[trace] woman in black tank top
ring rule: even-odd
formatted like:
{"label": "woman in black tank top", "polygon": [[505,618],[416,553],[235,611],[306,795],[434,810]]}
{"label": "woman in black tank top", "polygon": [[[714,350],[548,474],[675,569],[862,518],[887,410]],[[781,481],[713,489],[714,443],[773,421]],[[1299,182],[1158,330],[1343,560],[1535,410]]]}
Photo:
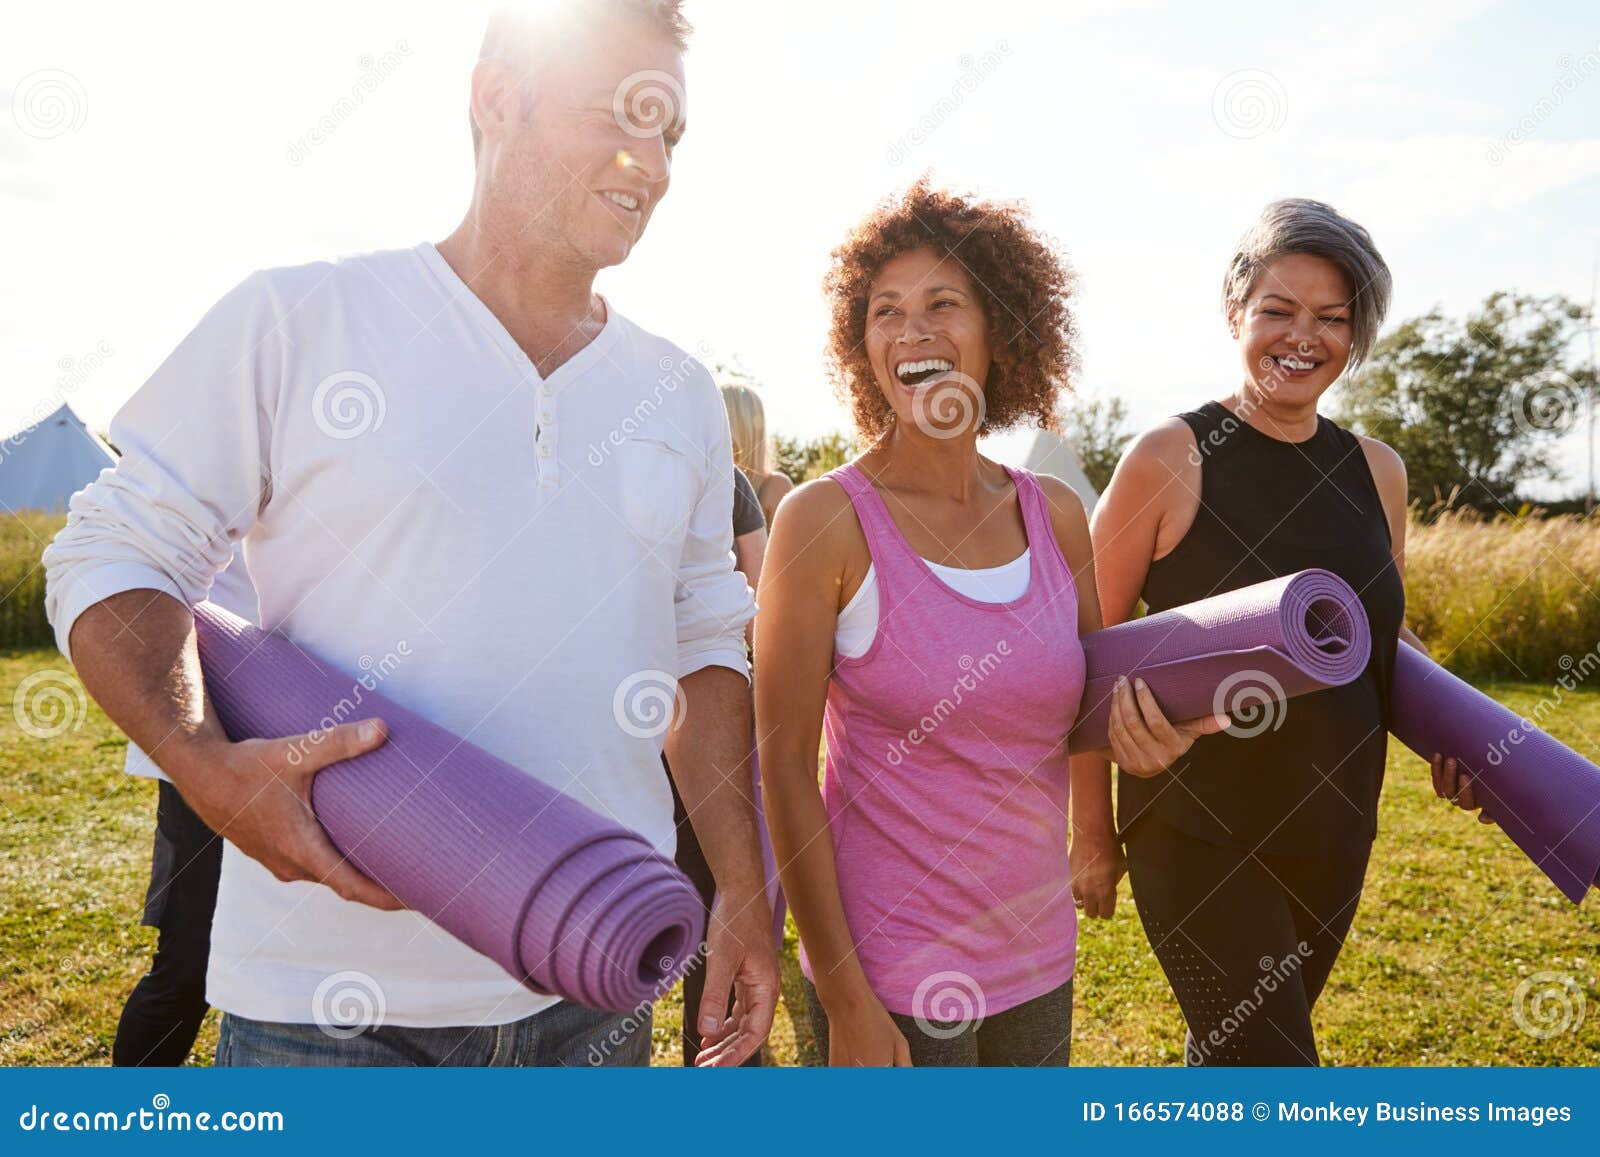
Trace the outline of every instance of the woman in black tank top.
{"label": "woman in black tank top", "polygon": [[1219,402],[1211,402],[1182,416],[1199,447],[1211,447],[1201,460],[1200,505],[1186,534],[1170,552],[1150,563],[1141,595],[1150,614],[1311,567],[1328,569],[1350,583],[1367,611],[1374,646],[1366,670],[1354,682],[1291,701],[1252,717],[1240,717],[1227,732],[1202,737],[1163,777],[1121,776],[1118,786],[1118,822],[1125,833],[1152,816],[1191,836],[1266,852],[1327,855],[1361,850],[1373,839],[1386,752],[1388,694],[1404,607],[1404,589],[1393,559],[1386,513],[1358,438],[1321,415],[1314,435],[1301,442],[1282,441],[1237,418]]}
{"label": "woman in black tank top", "polygon": [[[1119,774],[1117,806],[1136,906],[1187,1022],[1189,1064],[1317,1064],[1310,1013],[1343,944],[1362,890],[1384,772],[1392,675],[1397,645],[1421,645],[1403,626],[1404,465],[1389,447],[1351,433],[1315,412],[1320,395],[1370,350],[1388,302],[1390,273],[1365,230],[1318,202],[1295,200],[1271,204],[1237,250],[1224,286],[1224,305],[1246,371],[1241,389],[1149,431],[1129,450],[1094,515],[1098,591],[1108,625],[1127,619],[1141,597],[1152,613],[1315,566],[1333,571],[1355,588],[1370,620],[1373,654],[1361,677],[1346,685],[1237,715],[1227,732],[1199,738],[1187,754],[1153,777]],[[1435,757],[1435,789],[1471,810],[1477,803],[1451,760]]]}

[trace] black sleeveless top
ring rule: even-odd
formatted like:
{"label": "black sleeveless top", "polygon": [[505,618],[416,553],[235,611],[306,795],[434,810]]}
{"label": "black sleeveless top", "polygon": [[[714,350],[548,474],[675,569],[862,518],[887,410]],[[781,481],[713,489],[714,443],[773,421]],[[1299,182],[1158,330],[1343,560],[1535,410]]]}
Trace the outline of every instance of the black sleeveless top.
{"label": "black sleeveless top", "polygon": [[1284,442],[1259,431],[1215,401],[1181,415],[1195,435],[1202,471],[1201,502],[1190,530],[1172,551],[1150,565],[1142,595],[1151,613],[1315,566],[1334,572],[1355,588],[1368,614],[1372,639],[1372,656],[1362,676],[1347,685],[1299,697],[1280,708],[1281,723],[1247,738],[1224,733],[1202,737],[1166,773],[1148,778],[1118,774],[1118,820],[1123,831],[1152,816],[1206,841],[1288,855],[1325,855],[1372,840],[1386,757],[1389,692],[1404,606],[1404,587],[1391,557],[1391,538],[1383,508],[1358,438],[1321,415],[1314,436],[1299,443]]}

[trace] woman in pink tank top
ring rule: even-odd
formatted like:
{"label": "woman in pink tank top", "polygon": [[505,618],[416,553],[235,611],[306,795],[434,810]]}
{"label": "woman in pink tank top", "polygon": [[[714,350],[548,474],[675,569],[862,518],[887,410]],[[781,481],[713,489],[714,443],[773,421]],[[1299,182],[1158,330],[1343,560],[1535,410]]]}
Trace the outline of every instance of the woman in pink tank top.
{"label": "woman in pink tank top", "polygon": [[[778,509],[759,590],[756,711],[767,821],[797,927],[817,1043],[832,1064],[1065,1064],[1069,1053],[1077,903],[1090,915],[1110,915],[1120,866],[1104,764],[1069,760],[1066,743],[1084,685],[1082,634],[1100,627],[1084,504],[1060,479],[1002,467],[977,453],[978,432],[1050,422],[1073,363],[1070,273],[1015,207],[970,201],[920,184],[872,213],[836,253],[826,289],[833,311],[830,351],[841,392],[869,449],[853,462],[795,490]],[[1220,723],[1169,725],[1145,690],[1122,687],[1115,702],[1111,754],[1124,769],[1154,774]],[[824,732],[827,759],[820,793],[815,768]]]}

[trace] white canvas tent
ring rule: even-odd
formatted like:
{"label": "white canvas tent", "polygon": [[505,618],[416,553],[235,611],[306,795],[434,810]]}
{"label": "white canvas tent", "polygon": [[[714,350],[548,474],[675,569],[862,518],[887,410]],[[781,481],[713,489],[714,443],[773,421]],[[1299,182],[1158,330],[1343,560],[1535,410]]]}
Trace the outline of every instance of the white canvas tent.
{"label": "white canvas tent", "polygon": [[71,495],[95,479],[103,468],[115,465],[115,458],[108,446],[90,432],[66,403],[39,422],[0,440],[0,511],[31,509],[57,512],[64,510]]}
{"label": "white canvas tent", "polygon": [[1049,431],[1036,429],[1016,429],[983,437],[978,444],[980,452],[994,460],[1009,466],[1024,468],[1037,474],[1051,474],[1068,483],[1081,497],[1087,510],[1092,512],[1099,496],[1084,472],[1077,454],[1063,437]]}

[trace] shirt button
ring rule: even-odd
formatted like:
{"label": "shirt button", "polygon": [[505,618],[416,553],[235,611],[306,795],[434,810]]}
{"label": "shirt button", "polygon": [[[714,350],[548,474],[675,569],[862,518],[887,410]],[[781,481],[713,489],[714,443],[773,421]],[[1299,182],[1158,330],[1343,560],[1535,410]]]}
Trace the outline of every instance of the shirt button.
{"label": "shirt button", "polygon": [[553,452],[553,448],[547,443],[543,443],[540,445],[539,452],[541,457],[549,458]]}
{"label": "shirt button", "polygon": [[553,412],[547,409],[540,412],[540,420],[543,424],[548,425],[554,422],[555,418]]}
{"label": "shirt button", "polygon": [[553,388],[547,383],[541,385],[540,391],[542,395],[548,397],[553,395]]}

